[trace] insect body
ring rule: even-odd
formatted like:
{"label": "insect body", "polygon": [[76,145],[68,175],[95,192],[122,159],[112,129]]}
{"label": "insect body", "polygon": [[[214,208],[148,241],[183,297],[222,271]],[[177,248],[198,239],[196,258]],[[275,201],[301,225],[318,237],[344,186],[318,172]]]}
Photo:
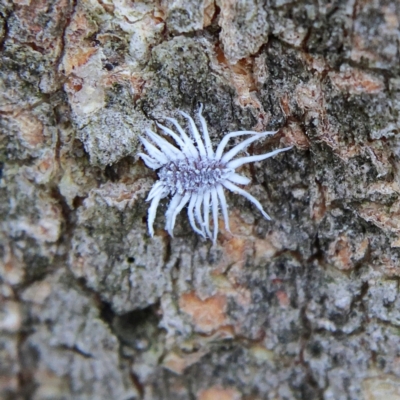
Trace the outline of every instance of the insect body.
{"label": "insect body", "polygon": [[[234,157],[245,149],[252,143],[268,135],[272,135],[277,132],[267,132],[243,131],[231,132],[224,136],[214,152],[205,120],[202,114],[202,105],[198,114],[202,130],[202,138],[192,118],[184,112],[180,112],[188,121],[194,142],[174,118],[165,118],[175,126],[177,133],[162,124],[157,124],[160,129],[174,140],[177,146],[173,145],[163,138],[149,129],[145,131],[148,138],[139,137],[148,154],[138,153],[146,165],[153,170],[158,170],[159,179],[153,186],[146,200],[151,202],[148,212],[148,227],[150,235],[154,235],[153,225],[159,201],[169,195],[173,195],[166,213],[166,229],[172,237],[176,218],[182,209],[188,204],[188,216],[190,224],[195,232],[216,242],[218,231],[218,216],[220,207],[224,219],[225,227],[229,231],[229,220],[224,188],[244,196],[258,208],[266,219],[271,220],[258,200],[236,185],[247,185],[251,180],[234,171],[243,164],[260,161],[292,148],[288,147],[275,150],[266,154],[236,158]],[[251,136],[225,153],[225,147],[230,139],[239,136]],[[213,233],[211,233],[209,220],[210,208],[212,212],[213,224]]]}

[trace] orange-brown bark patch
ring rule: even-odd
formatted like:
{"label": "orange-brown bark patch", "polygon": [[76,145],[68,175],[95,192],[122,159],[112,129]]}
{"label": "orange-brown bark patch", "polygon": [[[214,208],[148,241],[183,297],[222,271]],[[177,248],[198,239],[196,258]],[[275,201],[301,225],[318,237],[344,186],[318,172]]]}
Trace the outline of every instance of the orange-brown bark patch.
{"label": "orange-brown bark patch", "polygon": [[253,72],[255,67],[253,58],[243,58],[235,64],[231,64],[227,59],[221,48],[217,47],[215,50],[217,55],[216,60],[216,67],[218,72],[222,73],[225,77],[235,89],[237,94],[236,103],[241,106],[253,108],[255,116],[259,121],[253,129],[262,131],[264,128],[268,121],[268,116],[257,96],[257,86],[255,81]]}
{"label": "orange-brown bark patch", "polygon": [[369,246],[369,242],[367,238],[366,238],[360,242],[356,242],[348,237],[347,235],[340,235],[335,241],[330,244],[328,252],[329,259],[337,269],[344,271],[349,270],[355,267],[357,262],[364,258],[368,250]]}
{"label": "orange-brown bark patch", "polygon": [[326,187],[322,185],[318,182],[317,181],[315,187],[315,191],[313,194],[311,204],[311,218],[319,222],[324,216],[326,212],[327,208],[326,193]]}
{"label": "orange-brown bark patch", "polygon": [[364,39],[362,36],[355,34],[353,37],[351,54],[351,58],[353,61],[360,62],[363,58],[369,61],[374,62],[378,61],[379,60],[379,56],[372,51],[368,49],[368,45],[366,44]]}
{"label": "orange-brown bark patch", "polygon": [[204,3],[204,13],[203,26],[206,27],[210,25],[214,16],[215,12],[215,4],[214,0],[205,0]]}
{"label": "orange-brown bark patch", "polygon": [[204,333],[211,333],[227,323],[226,310],[227,303],[226,298],[224,295],[217,294],[204,300],[202,300],[193,292],[182,294],[179,300],[180,309],[190,316],[194,325],[195,325],[197,331]]}
{"label": "orange-brown bark patch", "polygon": [[269,260],[273,257],[275,256],[279,249],[277,249],[271,241],[266,238],[264,239],[256,239],[254,243],[255,257],[255,265],[256,265]]}
{"label": "orange-brown bark patch", "polygon": [[23,262],[21,252],[18,258],[16,254],[14,254],[14,250],[11,246],[4,243],[4,254],[2,260],[0,260],[0,272],[4,281],[12,285],[15,285],[21,283],[24,277],[25,273],[25,263]]}
{"label": "orange-brown bark patch", "polygon": [[290,122],[282,131],[288,144],[290,145],[294,145],[298,148],[302,150],[307,150],[310,146],[310,142],[300,125],[296,122]]}
{"label": "orange-brown bark patch", "polygon": [[400,201],[396,201],[390,208],[383,206],[379,203],[375,203],[371,202],[362,204],[358,209],[358,212],[361,217],[367,221],[373,223],[384,231],[399,234],[400,232]]}
{"label": "orange-brown bark patch", "polygon": [[280,290],[276,292],[276,295],[278,299],[279,303],[282,307],[286,307],[290,304],[290,300],[286,292]]}
{"label": "orange-brown bark patch", "polygon": [[15,116],[15,120],[19,129],[18,135],[23,144],[27,147],[33,149],[38,147],[44,142],[45,138],[43,130],[43,124],[32,114],[28,112],[23,112]]}
{"label": "orange-brown bark patch", "polygon": [[97,52],[97,49],[92,47],[86,48],[79,48],[79,47],[69,52],[68,56],[64,60],[65,72],[68,75],[75,69],[87,63],[92,55]]}
{"label": "orange-brown bark patch", "polygon": [[180,355],[173,351],[168,353],[164,359],[163,364],[166,368],[174,372],[179,375],[183,373],[185,369],[194,364],[202,358],[206,353],[206,351],[198,351],[193,353]]}
{"label": "orange-brown bark patch", "polygon": [[77,12],[75,12],[67,30],[66,37],[65,56],[64,54],[63,65],[65,74],[68,75],[75,69],[86,64],[92,55],[98,51],[93,45],[89,37],[96,33],[97,27],[95,23],[87,18],[84,10],[78,8]]}
{"label": "orange-brown bark patch", "polygon": [[329,76],[333,84],[337,89],[353,94],[369,93],[369,94],[381,92],[384,88],[384,84],[383,80],[371,74],[362,71],[356,68],[350,68],[342,72],[331,72]]}
{"label": "orange-brown bark patch", "polygon": [[[400,266],[393,260],[390,257],[384,256],[377,262],[378,268],[378,270],[383,273],[386,277],[391,278],[396,278],[400,277]],[[393,247],[400,247],[400,239],[396,240],[398,241],[394,241],[391,245]]]}
{"label": "orange-brown bark patch", "polygon": [[341,236],[335,241],[330,245],[328,253],[330,258],[333,262],[336,268],[340,270],[348,270],[352,268],[353,264],[351,260],[351,247],[346,236]]}
{"label": "orange-brown bark patch", "polygon": [[214,387],[200,391],[197,398],[199,400],[238,400],[242,399],[242,397],[240,393],[235,389],[231,388],[224,388],[216,386]]}

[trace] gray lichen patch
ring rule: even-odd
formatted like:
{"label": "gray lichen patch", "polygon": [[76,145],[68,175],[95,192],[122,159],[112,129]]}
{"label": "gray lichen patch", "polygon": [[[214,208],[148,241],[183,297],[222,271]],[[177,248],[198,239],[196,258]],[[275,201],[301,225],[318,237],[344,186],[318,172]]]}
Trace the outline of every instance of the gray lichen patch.
{"label": "gray lichen patch", "polygon": [[0,368],[0,373],[2,376],[2,383],[0,389],[4,393],[12,393],[18,391],[18,382],[16,377],[20,372],[19,365],[15,361],[18,357],[18,340],[16,335],[0,335],[0,355],[2,362]]}
{"label": "gray lichen patch", "polygon": [[42,97],[36,86],[39,82],[37,79],[32,82],[28,81],[31,80],[25,74],[21,74],[18,70],[18,61],[14,59],[11,51],[8,57],[3,56],[0,62],[0,110],[6,113],[31,107],[39,103],[42,99]]}
{"label": "gray lichen patch", "polygon": [[23,81],[28,82],[34,85],[36,90],[39,90],[38,83],[43,79],[47,82],[43,87],[47,93],[52,92],[59,88],[63,78],[57,74],[56,67],[56,63],[62,51],[63,42],[62,35],[67,22],[67,19],[72,10],[72,2],[68,0],[54,0],[49,2],[45,1],[30,2],[21,7],[14,8],[14,12],[9,16],[7,26],[7,34],[4,44],[3,61],[12,66],[17,71],[19,76]]}
{"label": "gray lichen patch", "polygon": [[137,392],[132,383],[129,376],[129,368],[118,355],[119,342],[106,323],[101,317],[101,313],[93,296],[87,291],[77,288],[71,290],[72,281],[68,275],[56,274],[32,286],[23,293],[24,302],[31,305],[30,317],[35,321],[35,330],[24,342],[20,349],[23,359],[22,374],[29,373],[30,381],[35,387],[35,399],[49,399],[48,392],[52,393],[52,398],[57,398],[105,399],[115,395],[119,398],[136,398]]}
{"label": "gray lichen patch", "polygon": [[6,113],[0,121],[0,128],[4,133],[4,139],[0,146],[8,159],[19,160],[42,157],[49,149],[54,150],[55,139],[57,136],[57,130],[54,124],[54,113],[52,108],[46,103],[39,102],[35,107],[27,107],[27,109]]}
{"label": "gray lichen patch", "polygon": [[224,48],[224,52],[231,63],[233,64],[245,57],[247,57],[257,52],[262,45],[268,41],[269,25],[267,21],[267,13],[262,2],[257,0],[235,3],[223,0],[221,3],[221,10],[220,21],[221,31],[220,38]]}
{"label": "gray lichen patch", "polygon": [[173,32],[182,33],[203,29],[204,19],[204,5],[205,1],[195,1],[191,0],[187,1],[175,0],[170,2],[166,2],[167,8],[166,22],[168,29]]}
{"label": "gray lichen patch", "polygon": [[89,155],[92,164],[104,167],[114,163],[126,156],[131,154],[135,154],[138,144],[138,135],[142,133],[145,127],[149,125],[141,113],[131,111],[130,115],[112,108],[105,108],[92,115],[81,129],[78,129],[78,134],[84,145],[85,149]]}
{"label": "gray lichen patch", "polygon": [[107,185],[90,193],[79,213],[79,227],[75,232],[72,241],[72,250],[70,256],[70,268],[77,277],[84,278],[88,286],[100,294],[103,299],[110,303],[113,309],[118,313],[124,313],[136,308],[143,308],[156,302],[169,285],[169,273],[164,270],[165,244],[161,235],[153,240],[143,240],[147,228],[144,219],[146,209],[143,203],[145,193],[149,190],[149,186],[143,179],[131,185],[115,184]]}
{"label": "gray lichen patch", "polygon": [[[201,89],[205,90],[208,85],[210,77],[208,75],[208,58],[205,50],[201,43],[194,39],[178,36],[155,47],[152,51],[152,56],[149,65],[149,69],[154,75],[146,97],[153,102],[158,100],[158,102],[168,104],[168,100],[174,103],[196,97]],[[179,91],[174,90],[179,87]]]}
{"label": "gray lichen patch", "polygon": [[[152,51],[152,56],[148,67],[151,78],[151,85],[146,85],[146,89],[140,103],[146,114],[156,119],[166,116],[181,118],[176,111],[182,109],[193,115],[198,111],[199,103],[204,103],[204,113],[208,122],[211,138],[217,144],[223,133],[234,130],[239,126],[243,129],[249,129],[255,125],[255,119],[252,112],[248,109],[243,109],[236,104],[236,94],[233,86],[218,69],[214,68],[212,58],[217,58],[211,43],[205,39],[199,40],[182,36],[178,36],[155,47]],[[217,112],[218,108],[224,110],[223,116]]]}
{"label": "gray lichen patch", "polygon": [[[3,176],[0,185],[0,196],[2,205],[1,234],[1,249],[4,261],[0,265],[1,273],[4,281],[14,285],[18,285],[38,279],[50,271],[52,267],[52,262],[59,252],[58,244],[64,225],[64,218],[61,206],[51,190],[37,190],[35,183],[30,181],[26,167],[21,168],[16,165],[12,166],[8,165],[3,170]],[[5,200],[11,197],[15,200],[11,202]]]}
{"label": "gray lichen patch", "polygon": [[352,47],[349,53],[352,60],[370,67],[388,70],[398,74],[399,70],[398,35],[398,27],[399,25],[397,5],[388,1],[376,3],[367,3],[364,8],[360,5],[356,5],[356,19],[354,23],[352,35]]}
{"label": "gray lichen patch", "polygon": [[[132,58],[127,53],[132,47],[131,35],[135,29],[131,27],[152,12],[152,7],[136,8],[121,4],[114,10],[120,22],[111,33],[108,22],[111,17],[108,13],[109,9],[98,4],[78,4],[66,33],[66,47],[59,70],[66,75],[66,82],[64,86],[71,108],[73,121],[77,131],[77,137],[81,139],[93,165],[99,166],[103,168],[118,161],[129,154],[136,153],[139,133],[151,124],[135,105],[142,83],[140,66],[132,64]],[[122,15],[124,10],[128,12],[129,24],[125,21]],[[138,37],[135,44],[144,46]],[[149,45],[146,38],[142,40]],[[141,49],[146,53],[148,49]]]}

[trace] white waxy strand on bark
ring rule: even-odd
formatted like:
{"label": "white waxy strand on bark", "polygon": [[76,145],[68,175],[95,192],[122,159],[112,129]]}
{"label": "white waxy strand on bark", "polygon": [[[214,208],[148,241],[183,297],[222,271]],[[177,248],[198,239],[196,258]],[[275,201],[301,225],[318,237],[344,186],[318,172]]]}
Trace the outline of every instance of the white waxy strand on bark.
{"label": "white waxy strand on bark", "polygon": [[162,164],[166,164],[169,160],[167,156],[165,155],[146,139],[141,136],[139,136],[139,138],[151,157],[158,161]]}
{"label": "white waxy strand on bark", "polygon": [[164,186],[162,182],[161,181],[157,181],[153,186],[150,191],[146,200],[147,201],[149,201],[156,196],[159,192],[163,191]]}
{"label": "white waxy strand on bark", "polygon": [[180,111],[181,115],[188,119],[192,134],[197,144],[197,147],[201,157],[206,157],[206,152],[203,141],[202,140],[195,124],[193,120],[189,115],[182,111]]}
{"label": "white waxy strand on bark", "polygon": [[226,163],[229,161],[234,157],[240,152],[244,150],[252,143],[272,133],[270,132],[265,132],[254,136],[242,142],[235,146],[225,154],[223,156],[220,160],[224,163]]}
{"label": "white waxy strand on bark", "polygon": [[207,125],[205,120],[202,114],[203,106],[201,103],[198,114],[199,118],[202,128],[204,141],[207,154],[208,158],[213,158],[214,156],[214,152],[212,146],[211,140],[209,134]]}
{"label": "white waxy strand on bark", "polygon": [[216,190],[219,198],[220,204],[221,209],[224,220],[225,227],[226,231],[230,232],[229,221],[228,208],[224,191],[220,183],[216,186]]}
{"label": "white waxy strand on bark", "polygon": [[197,233],[204,237],[205,237],[204,232],[200,229],[197,226],[195,220],[194,212],[194,208],[196,204],[198,196],[197,193],[193,193],[191,196],[188,207],[188,216],[190,224],[193,230]]}
{"label": "white waxy strand on bark", "polygon": [[201,207],[204,199],[203,192],[202,190],[197,193],[197,197],[195,207],[195,216],[197,221],[200,226],[203,233],[203,236],[206,237],[206,234],[204,228],[204,221],[201,214]]}
{"label": "white waxy strand on bark", "polygon": [[243,157],[232,161],[227,164],[228,167],[231,168],[235,169],[242,165],[249,163],[260,161],[264,160],[282,152],[289,150],[293,147],[292,146],[286,148],[278,149],[269,153],[258,155],[246,157]]}
{"label": "white waxy strand on bark", "polygon": [[171,159],[184,158],[184,156],[181,151],[171,144],[166,140],[153,132],[149,129],[144,130],[148,136],[152,139],[155,144],[157,144],[162,151],[167,154],[167,156]]}
{"label": "white waxy strand on bark", "polygon": [[218,233],[218,196],[215,188],[211,190],[211,194],[212,212],[214,229],[213,230],[213,242],[215,245],[217,237]]}
{"label": "white waxy strand on bark", "polygon": [[174,132],[170,129],[161,124],[157,123],[155,124],[166,134],[172,137],[175,141],[180,147],[183,152],[185,150],[187,146],[183,140]]}
{"label": "white waxy strand on bark", "polygon": [[204,226],[206,233],[209,238],[213,238],[212,237],[209,227],[209,222],[210,202],[210,191],[208,190],[207,189],[204,193],[203,206],[203,214]]}
{"label": "white waxy strand on bark", "polygon": [[190,193],[186,193],[181,199],[180,201],[173,211],[171,217],[170,216],[169,229],[166,230],[170,233],[170,234],[173,238],[173,231],[175,224],[176,218],[177,216],[183,208],[188,202],[190,198]]}
{"label": "white waxy strand on bark", "polygon": [[[230,139],[235,137],[247,135],[255,135],[259,136],[261,132],[249,131],[236,131],[228,134],[224,136],[218,146],[215,154],[215,158],[217,159],[221,159],[224,150],[227,144]],[[276,132],[271,132],[271,134],[275,133]]]}
{"label": "white waxy strand on bark", "polygon": [[165,227],[168,232],[171,236],[173,236],[170,228],[171,220],[173,214],[176,208],[180,202],[183,196],[180,194],[176,193],[172,198],[170,202],[167,210],[165,215],[166,217],[166,222]]}
{"label": "white waxy strand on bark", "polygon": [[189,150],[192,157],[197,158],[199,157],[199,154],[192,141],[187,135],[176,119],[167,117],[165,119],[171,122],[176,128],[180,134],[182,138],[187,145]]}
{"label": "white waxy strand on bark", "polygon": [[271,220],[271,219],[268,214],[264,211],[262,206],[260,202],[255,198],[244,190],[231,183],[228,181],[221,182],[226,188],[235,193],[237,193],[248,199],[251,202],[260,210],[263,215],[267,220]]}
{"label": "white waxy strand on bark", "polygon": [[148,210],[148,228],[150,236],[153,236],[154,234],[153,224],[155,219],[156,213],[158,206],[160,200],[162,196],[162,192],[159,192],[153,199]]}
{"label": "white waxy strand on bark", "polygon": [[236,173],[230,173],[232,174],[227,175],[225,179],[227,179],[232,182],[238,184],[242,185],[246,185],[250,183],[251,181],[250,179],[246,177]]}
{"label": "white waxy strand on bark", "polygon": [[158,169],[163,165],[149,156],[143,153],[138,153],[138,156],[141,157],[145,164],[150,168],[154,170]]}

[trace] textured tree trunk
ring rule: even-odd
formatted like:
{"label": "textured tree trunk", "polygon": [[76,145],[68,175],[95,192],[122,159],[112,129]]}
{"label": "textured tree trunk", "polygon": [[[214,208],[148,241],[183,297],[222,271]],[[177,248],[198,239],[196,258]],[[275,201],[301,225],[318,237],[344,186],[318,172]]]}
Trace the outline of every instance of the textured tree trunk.
{"label": "textured tree trunk", "polygon": [[[143,0],[0,0],[0,166],[2,174],[0,185],[0,399],[62,400],[73,399],[153,400],[372,399],[400,399],[400,178],[399,174],[400,84],[400,2],[393,0],[291,1],[281,0]],[[275,136],[251,146],[248,154],[258,154],[293,144],[294,149],[262,162],[243,167],[240,172],[253,180],[246,189],[259,199],[273,221],[263,220],[256,208],[244,198],[227,192],[232,235],[223,229],[222,220],[216,246],[192,232],[185,211],[178,216],[173,239],[164,230],[167,199],[159,206],[153,239],[147,235],[147,192],[158,177],[136,157],[141,148],[138,136],[166,117],[176,117],[184,125],[178,109],[196,115],[201,102],[214,147],[227,132],[245,129],[279,131]]]}

